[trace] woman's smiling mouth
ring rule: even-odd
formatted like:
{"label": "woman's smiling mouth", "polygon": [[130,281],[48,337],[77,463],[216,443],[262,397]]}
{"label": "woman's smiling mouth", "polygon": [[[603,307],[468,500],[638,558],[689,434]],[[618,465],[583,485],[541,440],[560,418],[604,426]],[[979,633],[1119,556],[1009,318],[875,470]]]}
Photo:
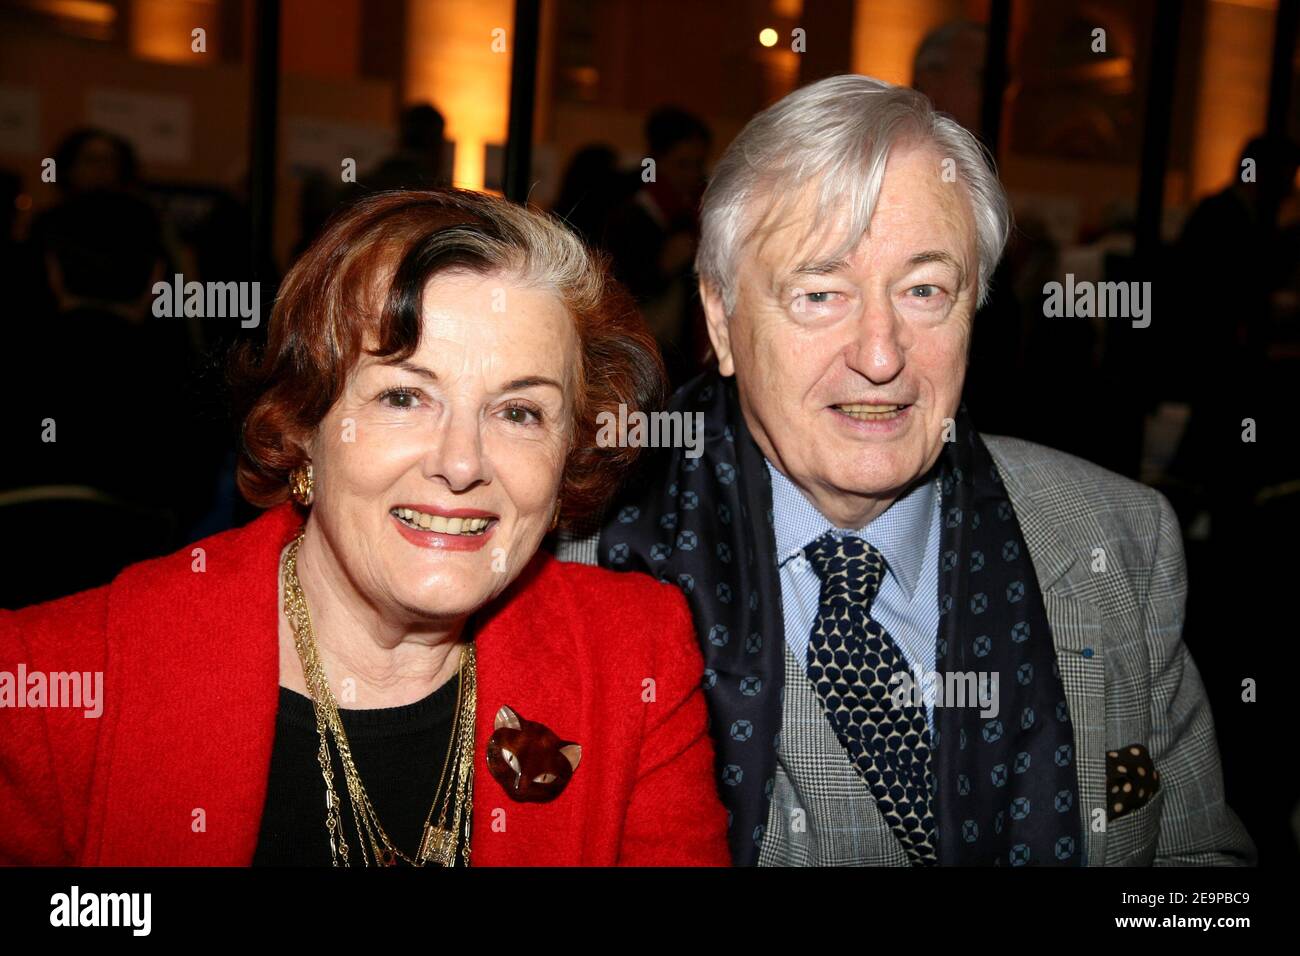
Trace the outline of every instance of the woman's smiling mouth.
{"label": "woman's smiling mouth", "polygon": [[489,517],[450,517],[440,514],[425,512],[410,508],[400,507],[392,509],[391,513],[406,525],[416,530],[434,531],[440,533],[463,535],[475,535],[482,534],[493,519]]}
{"label": "woman's smiling mouth", "polygon": [[399,533],[410,542],[420,547],[453,550],[478,550],[492,534],[499,521],[498,515],[471,509],[436,509],[429,506],[403,506],[393,507],[389,512]]}

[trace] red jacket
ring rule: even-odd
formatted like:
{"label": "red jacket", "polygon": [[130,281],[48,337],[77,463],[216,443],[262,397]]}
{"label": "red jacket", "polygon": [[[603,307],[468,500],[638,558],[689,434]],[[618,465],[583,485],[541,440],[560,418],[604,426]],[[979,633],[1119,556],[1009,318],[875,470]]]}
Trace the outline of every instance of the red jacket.
{"label": "red jacket", "polygon": [[[103,715],[88,719],[81,708],[0,708],[0,863],[47,865],[248,865],[253,857],[266,793],[279,690],[277,582],[279,553],[302,523],[292,505],[282,505],[243,528],[213,536],[170,556],[130,566],[109,585],[16,612],[0,611],[0,672],[34,672],[103,671]],[[698,684],[703,665],[688,610],[678,590],[640,574],[623,574],[561,562],[542,552],[480,621],[477,633],[478,691],[471,849],[474,865],[727,865],[726,814],[716,794],[705,703]],[[502,703],[583,747],[581,764],[565,790],[551,803],[514,803],[487,770],[484,747]],[[196,548],[203,548],[206,571],[194,571]]]}

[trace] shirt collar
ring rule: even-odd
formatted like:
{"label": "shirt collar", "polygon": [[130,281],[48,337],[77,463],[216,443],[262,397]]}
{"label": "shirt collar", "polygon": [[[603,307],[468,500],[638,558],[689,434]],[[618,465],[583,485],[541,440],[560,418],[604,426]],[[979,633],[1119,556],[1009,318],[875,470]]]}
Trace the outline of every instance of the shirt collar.
{"label": "shirt collar", "polygon": [[830,529],[839,534],[853,534],[865,539],[882,553],[891,572],[911,600],[920,578],[929,536],[933,531],[937,488],[932,478],[921,481],[893,503],[888,509],[861,529],[838,529],[808,501],[796,485],[765,459],[772,483],[773,521],[778,566],[781,566]]}

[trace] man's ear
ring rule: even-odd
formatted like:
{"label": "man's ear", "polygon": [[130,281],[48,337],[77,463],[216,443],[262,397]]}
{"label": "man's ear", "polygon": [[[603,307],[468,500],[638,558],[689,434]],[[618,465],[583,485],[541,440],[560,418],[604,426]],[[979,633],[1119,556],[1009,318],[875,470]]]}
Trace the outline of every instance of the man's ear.
{"label": "man's ear", "polygon": [[714,352],[717,356],[720,374],[725,377],[732,376],[735,370],[731,347],[728,320],[723,304],[720,292],[708,284],[701,278],[699,284],[700,297],[704,308],[708,333]]}

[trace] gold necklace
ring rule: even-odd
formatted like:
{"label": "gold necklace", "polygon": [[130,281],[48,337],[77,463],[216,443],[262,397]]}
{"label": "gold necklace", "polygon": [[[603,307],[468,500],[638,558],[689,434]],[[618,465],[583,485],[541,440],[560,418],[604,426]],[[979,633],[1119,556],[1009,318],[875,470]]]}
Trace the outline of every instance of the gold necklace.
{"label": "gold necklace", "polygon": [[[347,842],[341,824],[328,743],[331,736],[342,764],[358,839],[369,844],[377,865],[392,866],[400,860],[417,867],[431,862],[443,866],[454,866],[458,832],[461,836],[463,865],[469,866],[471,814],[465,811],[472,804],[473,738],[476,714],[476,659],[473,644],[463,644],[457,675],[457,702],[448,750],[415,859],[398,850],[381,826],[355,766],[338,707],[321,662],[308,609],[297,573],[297,556],[303,537],[302,531],[285,551],[281,572],[286,615],[291,625],[307,688],[313,704],[319,738],[318,758],[326,788],[326,824],[334,866],[350,866]],[[451,766],[454,785],[444,787]],[[363,864],[369,866],[369,857],[363,853]]]}

